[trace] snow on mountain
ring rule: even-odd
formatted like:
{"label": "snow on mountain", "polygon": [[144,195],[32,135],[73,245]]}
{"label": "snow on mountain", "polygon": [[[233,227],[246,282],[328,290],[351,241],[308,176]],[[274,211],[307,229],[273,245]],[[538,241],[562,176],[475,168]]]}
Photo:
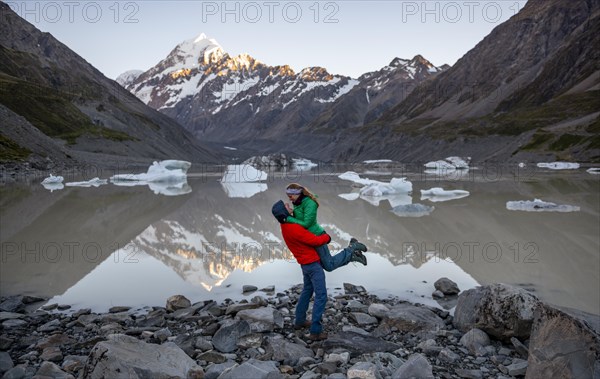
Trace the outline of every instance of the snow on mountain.
{"label": "snow on mountain", "polygon": [[[289,134],[289,130],[305,130],[316,120],[324,116],[324,122],[328,121],[327,111],[337,105],[343,99],[356,93],[358,87],[362,102],[371,104],[359,110],[360,124],[365,118],[365,113],[372,111],[374,118],[405,97],[406,89],[397,92],[398,82],[416,84],[443,69],[437,68],[420,56],[407,60],[396,58],[387,66],[377,72],[366,74],[357,79],[329,73],[324,67],[308,67],[297,73],[288,66],[268,66],[246,53],[231,57],[217,41],[201,34],[197,38],[186,40],[176,46],[166,58],[128,84],[126,88],[147,104],[175,119],[198,137],[221,142],[244,144],[259,137],[268,140],[280,140]],[[342,114],[357,111],[342,102]]]}
{"label": "snow on mountain", "polygon": [[138,78],[145,71],[139,70],[130,70],[121,74],[115,79],[122,87],[126,88]]}

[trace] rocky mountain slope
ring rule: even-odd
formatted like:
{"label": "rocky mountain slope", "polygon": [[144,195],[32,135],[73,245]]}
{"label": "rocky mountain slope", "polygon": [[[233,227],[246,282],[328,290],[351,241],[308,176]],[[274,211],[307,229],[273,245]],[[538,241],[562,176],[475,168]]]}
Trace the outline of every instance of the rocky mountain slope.
{"label": "rocky mountain slope", "polygon": [[423,145],[433,144],[444,153],[460,152],[478,159],[526,158],[532,156],[563,159],[600,160],[600,74],[598,46],[600,45],[600,0],[590,0],[574,2],[565,0],[530,0],[521,12],[496,28],[452,67],[432,80],[421,84],[401,102],[365,128],[358,130],[352,138],[365,140],[367,145],[360,150],[354,147],[337,149],[339,159],[359,156],[370,157],[376,152],[386,152],[390,157],[416,159],[422,158]]}
{"label": "rocky mountain slope", "polygon": [[216,162],[219,158],[214,152],[195,139],[179,125],[171,119],[145,105],[115,82],[107,78],[87,62],[49,34],[40,31],[13,12],[5,3],[0,3],[0,12],[3,16],[0,20],[0,112],[2,119],[0,134],[0,161],[7,161],[28,159],[43,169],[53,162],[65,165],[72,165],[84,163],[113,164],[128,162],[134,159],[147,162],[156,159],[174,158],[200,162]]}
{"label": "rocky mountain slope", "polygon": [[202,34],[197,38],[182,42],[161,62],[132,81],[130,72],[124,74],[120,79],[128,89],[149,105],[174,118],[200,138],[256,148],[263,150],[274,142],[287,140],[291,132],[300,132],[312,123],[320,127],[342,128],[363,124],[365,120],[372,120],[403,98],[420,82],[442,71],[420,56],[410,60],[394,59],[390,64],[379,71],[366,74],[357,79],[331,74],[321,67],[308,67],[297,73],[288,66],[269,66],[246,54],[233,57],[226,53],[216,41]]}

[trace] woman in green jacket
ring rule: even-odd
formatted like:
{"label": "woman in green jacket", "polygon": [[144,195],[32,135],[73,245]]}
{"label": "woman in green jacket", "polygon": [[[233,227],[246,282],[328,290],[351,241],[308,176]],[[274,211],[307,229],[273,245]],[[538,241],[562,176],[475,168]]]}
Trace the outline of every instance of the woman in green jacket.
{"label": "woman in green jacket", "polygon": [[[299,224],[315,235],[320,235],[326,232],[317,222],[317,210],[319,206],[316,196],[304,187],[296,183],[291,183],[286,188],[286,193],[293,206],[286,204],[286,207],[291,215],[287,217],[286,222]],[[320,246],[316,249],[319,255],[323,269],[329,272],[347,264],[351,261],[355,261],[367,265],[366,257],[362,253],[368,250],[365,245],[352,238],[348,247],[332,257],[327,244]]]}

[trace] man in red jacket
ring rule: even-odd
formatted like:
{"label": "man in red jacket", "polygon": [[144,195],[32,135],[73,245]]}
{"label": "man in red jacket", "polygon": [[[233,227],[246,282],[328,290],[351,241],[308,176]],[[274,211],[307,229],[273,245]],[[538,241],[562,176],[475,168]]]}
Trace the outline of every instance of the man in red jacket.
{"label": "man in red jacket", "polygon": [[[327,294],[324,270],[321,265],[319,256],[314,248],[331,242],[331,237],[326,233],[319,236],[314,235],[301,225],[285,222],[286,218],[290,215],[282,201],[279,201],[273,205],[272,212],[280,223],[282,235],[289,249],[301,266],[303,274],[303,288],[296,307],[295,328],[301,328],[310,326],[310,332],[309,339],[315,341],[327,339],[327,334],[323,330],[321,321],[327,300]],[[306,321],[306,315],[311,297],[314,292],[315,297],[312,314],[312,322]]]}

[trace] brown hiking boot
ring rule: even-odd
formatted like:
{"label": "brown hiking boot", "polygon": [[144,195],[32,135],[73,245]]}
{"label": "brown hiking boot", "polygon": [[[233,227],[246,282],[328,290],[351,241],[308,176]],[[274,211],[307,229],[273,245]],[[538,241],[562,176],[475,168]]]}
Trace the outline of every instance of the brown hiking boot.
{"label": "brown hiking boot", "polygon": [[323,332],[319,334],[312,334],[314,333],[309,334],[309,340],[314,341],[321,341],[327,339],[328,336],[327,333]]}
{"label": "brown hiking boot", "polygon": [[311,326],[311,321],[308,321],[308,320],[301,324],[294,324],[293,328],[296,330],[298,330],[306,328]]}

